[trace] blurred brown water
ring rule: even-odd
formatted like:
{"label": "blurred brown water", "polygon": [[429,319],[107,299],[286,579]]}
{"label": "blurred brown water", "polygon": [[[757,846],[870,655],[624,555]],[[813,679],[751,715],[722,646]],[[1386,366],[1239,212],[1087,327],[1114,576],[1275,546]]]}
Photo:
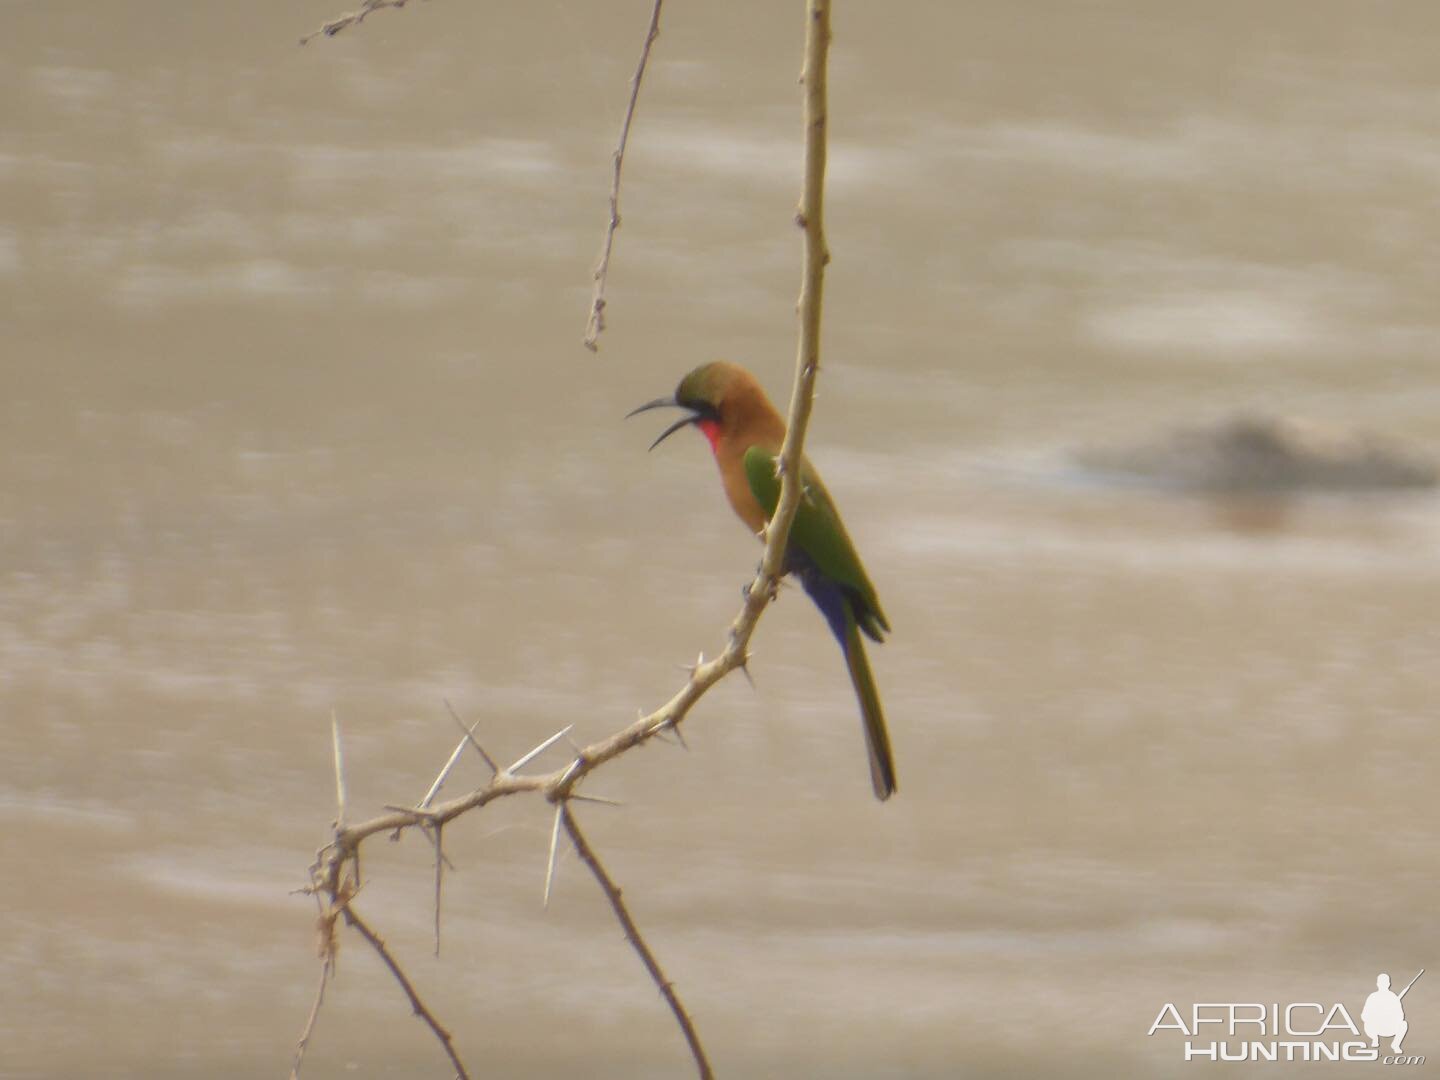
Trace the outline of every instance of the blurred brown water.
{"label": "blurred brown water", "polygon": [[[1066,449],[1247,409],[1303,414],[1440,446],[1439,7],[1421,3],[840,5],[835,14],[827,359],[811,442],[897,628],[874,658],[891,719],[902,793],[876,805],[839,654],[797,590],[762,622],[753,674],[718,687],[686,726],[690,749],[629,754],[592,783],[627,806],[582,812],[725,1076],[1185,1076],[1178,1038],[1145,1034],[1165,1001],[1344,1001],[1356,1017],[1376,974],[1437,964],[1436,681],[1440,500],[1424,495],[1233,505],[1086,483],[1064,466]],[[797,255],[799,5],[670,6],[634,130],[601,355],[579,348],[615,136],[649,4],[417,4],[301,50],[294,39],[339,11],[322,3],[172,4],[0,2],[0,819],[0,1076],[281,1076],[313,994],[312,905],[294,894],[333,814],[328,715],[343,720],[355,814],[419,798],[454,743],[448,697],[502,758],[573,722],[582,741],[605,735],[672,693],[697,650],[716,651],[759,551],[725,509],[699,438],[644,452],[659,425],[619,418],[709,357],[747,362],[783,402],[793,356]],[[443,958],[429,957],[429,849],[412,839],[372,851],[363,902],[481,1075],[684,1076],[684,1045],[582,866],[565,859],[550,910],[539,907],[550,818],[536,801],[512,800],[453,828]],[[348,937],[305,1076],[447,1076],[444,1059],[372,955]],[[1440,1054],[1440,983],[1407,996],[1413,1053]],[[451,790],[482,779],[467,761]]]}

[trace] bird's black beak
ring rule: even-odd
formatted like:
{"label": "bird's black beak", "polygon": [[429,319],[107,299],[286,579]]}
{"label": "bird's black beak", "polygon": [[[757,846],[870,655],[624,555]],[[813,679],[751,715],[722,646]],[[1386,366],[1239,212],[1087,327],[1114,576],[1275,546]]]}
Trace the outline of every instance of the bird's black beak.
{"label": "bird's black beak", "polygon": [[[670,424],[654,441],[648,449],[652,450],[673,433],[684,427],[695,423],[702,418],[702,413],[692,410],[687,410],[689,414]],[[663,407],[686,408],[672,397],[659,398],[638,407],[626,415],[627,419],[642,412]]]}

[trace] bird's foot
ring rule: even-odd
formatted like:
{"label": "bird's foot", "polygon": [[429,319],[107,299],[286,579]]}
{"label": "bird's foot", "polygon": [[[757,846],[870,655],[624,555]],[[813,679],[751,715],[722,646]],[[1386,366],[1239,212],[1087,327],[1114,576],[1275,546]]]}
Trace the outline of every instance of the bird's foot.
{"label": "bird's foot", "polygon": [[[777,599],[781,581],[773,578],[768,580],[767,594],[767,602],[772,603]],[[746,602],[750,599],[754,584],[753,580],[742,587],[742,597]],[[757,566],[755,580],[763,580],[763,563]]]}
{"label": "bird's foot", "polygon": [[[780,582],[778,578],[765,579],[764,565],[763,561],[757,565],[755,573],[756,580],[763,580],[767,581],[767,602],[773,602],[777,599]],[[749,596],[750,586],[746,586],[746,599]]]}

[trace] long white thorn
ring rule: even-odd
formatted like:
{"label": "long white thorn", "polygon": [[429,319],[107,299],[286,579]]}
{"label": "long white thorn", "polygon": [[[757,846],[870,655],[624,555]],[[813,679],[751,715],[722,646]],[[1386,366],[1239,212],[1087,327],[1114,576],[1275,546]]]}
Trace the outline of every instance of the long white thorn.
{"label": "long white thorn", "polygon": [[337,711],[332,708],[332,739],[337,799],[337,809],[336,828],[344,828],[347,804],[347,796],[340,728]]}
{"label": "long white thorn", "polygon": [[597,795],[590,795],[573,792],[568,797],[573,800],[600,804],[619,807],[626,805],[619,800]]}
{"label": "long white thorn", "polygon": [[445,704],[456,724],[464,733],[469,744],[473,745],[475,749],[480,755],[490,769],[493,776],[498,774],[499,770],[494,760],[477,741],[474,737],[473,733],[479,725],[480,717],[468,729],[448,701],[445,699]]}
{"label": "long white thorn", "polygon": [[[457,745],[452,753],[423,798],[417,805],[421,808],[428,809],[448,778],[468,744],[467,739],[462,739]],[[480,722],[477,718],[476,725]]]}
{"label": "long white thorn", "polygon": [[547,910],[557,863],[558,849],[558,841],[564,804],[563,799],[557,802],[550,842],[548,859],[544,885],[542,906]]}
{"label": "long white thorn", "polygon": [[513,773],[522,768],[532,760],[563,738],[574,728],[573,723],[551,736],[521,757],[505,771],[509,773]]}

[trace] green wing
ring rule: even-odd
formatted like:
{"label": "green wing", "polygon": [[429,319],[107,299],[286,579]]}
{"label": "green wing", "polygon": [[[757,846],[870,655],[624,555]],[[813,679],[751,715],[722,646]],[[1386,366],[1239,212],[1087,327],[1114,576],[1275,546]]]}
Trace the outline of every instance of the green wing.
{"label": "green wing", "polygon": [[[880,641],[882,632],[891,630],[877,596],[833,503],[818,475],[807,462],[802,462],[803,495],[791,529],[790,542],[805,552],[824,575],[843,587],[852,600],[856,621],[868,636]],[[775,470],[775,455],[753,445],[744,454],[744,465],[750,489],[769,519],[773,515],[779,499],[780,482]]]}

